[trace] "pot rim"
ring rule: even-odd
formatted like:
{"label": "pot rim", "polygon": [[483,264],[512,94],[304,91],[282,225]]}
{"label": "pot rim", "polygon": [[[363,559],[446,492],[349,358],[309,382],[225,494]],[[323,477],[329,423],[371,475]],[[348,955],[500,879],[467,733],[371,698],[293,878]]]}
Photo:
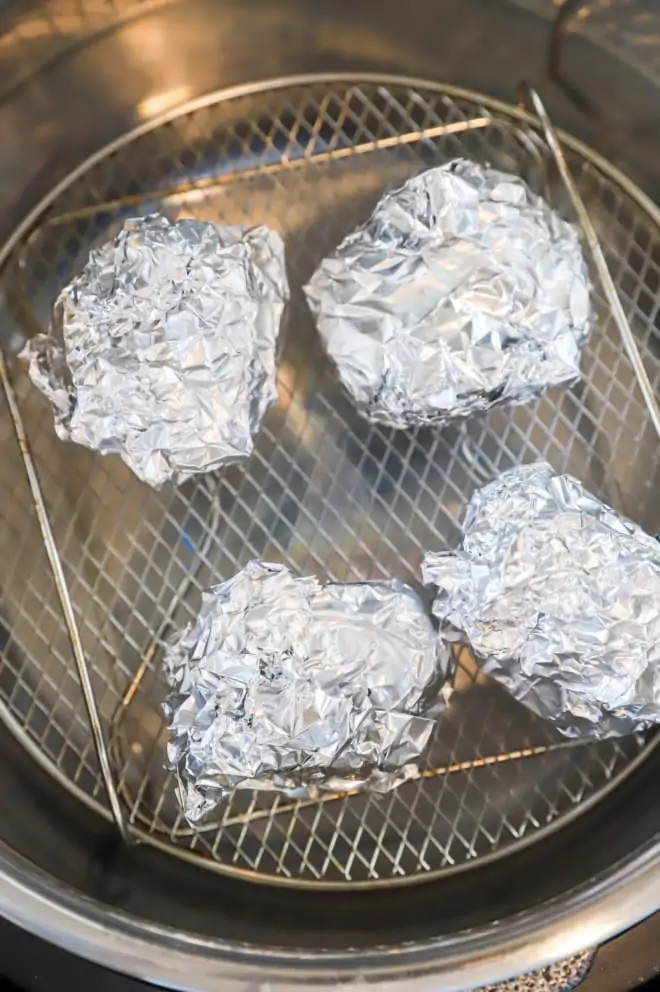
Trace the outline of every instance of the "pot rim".
{"label": "pot rim", "polygon": [[660,907],[660,836],[640,853],[592,883],[505,921],[430,940],[350,952],[327,952],[262,948],[177,930],[112,909],[62,884],[0,841],[0,914],[11,922],[68,951],[135,978],[185,992],[245,992],[246,983],[282,992],[302,985],[309,990],[347,982],[355,990],[357,974],[367,983],[388,992],[404,981],[410,992],[455,992],[529,972],[603,942],[652,914]]}

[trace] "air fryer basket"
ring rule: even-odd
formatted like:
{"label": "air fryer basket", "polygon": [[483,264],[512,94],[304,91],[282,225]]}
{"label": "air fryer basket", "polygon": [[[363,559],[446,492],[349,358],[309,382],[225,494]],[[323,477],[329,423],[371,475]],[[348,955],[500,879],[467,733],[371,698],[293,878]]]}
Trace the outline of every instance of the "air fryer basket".
{"label": "air fryer basket", "polygon": [[[20,748],[7,747],[11,768],[32,757],[34,789],[76,820],[71,846],[105,842],[73,884],[142,917],[245,943],[319,955],[367,953],[392,942],[420,954],[437,939],[460,945],[458,930],[486,926],[546,904],[563,913],[561,892],[594,892],[648,844],[658,826],[651,796],[617,844],[612,837],[589,850],[589,832],[611,833],[613,812],[658,772],[654,735],[593,743],[568,742],[480,676],[466,650],[457,654],[456,695],[438,727],[423,775],[386,796],[331,796],[318,803],[237,792],[212,820],[194,829],[182,819],[164,758],[162,648],[169,633],[195,616],[203,587],[230,575],[252,558],[286,562],[295,572],[342,580],[396,577],[417,585],[422,552],[454,545],[469,495],[497,471],[540,457],[582,479],[588,488],[653,532],[660,530],[660,444],[605,289],[595,276],[598,324],[585,354],[583,385],[452,427],[403,433],[369,425],[352,410],[320,345],[300,289],[322,257],[371,210],[381,193],[424,168],[464,155],[522,175],[569,217],[574,210],[541,122],[517,106],[447,84],[380,71],[305,74],[224,88],[194,99],[138,103],[142,124],[118,127],[114,140],[40,190],[0,252],[6,356],[0,438],[2,465],[2,598],[0,608],[0,719]],[[247,463],[155,494],[118,462],[56,440],[50,411],[13,356],[24,338],[46,325],[56,292],[124,216],[155,211],[228,223],[267,224],[285,237],[292,297],[284,332],[277,398]],[[598,237],[652,390],[660,379],[660,344],[656,299],[660,283],[660,212],[630,177],[587,146],[562,134],[567,163]],[[519,872],[539,873],[552,858],[553,870],[530,891]],[[288,918],[269,931],[279,898],[286,900]],[[223,892],[229,919],[208,905],[213,892]],[[504,893],[497,878],[520,878]],[[570,857],[587,845],[579,865],[567,864]],[[29,854],[19,829],[12,843]],[[105,889],[117,873],[120,894]],[[574,935],[572,950],[592,942]]]}
{"label": "air fryer basket", "polygon": [[[69,596],[109,752],[110,773],[128,833],[217,870],[295,884],[394,881],[455,869],[561,826],[563,819],[610,787],[644,751],[641,739],[569,744],[490,684],[479,684],[457,697],[438,727],[427,776],[386,796],[338,796],[315,802],[236,792],[212,823],[190,828],[178,810],[172,775],[165,773],[162,654],[165,638],[195,616],[203,587],[230,576],[252,558],[284,561],[296,572],[338,581],[394,577],[417,584],[422,553],[454,544],[467,498],[483,480],[519,461],[544,457],[655,530],[660,524],[653,496],[660,450],[607,302],[599,299],[600,319],[585,359],[585,386],[451,428],[401,432],[370,426],[351,408],[316,335],[300,289],[323,256],[371,210],[383,190],[430,165],[463,155],[526,175],[536,186],[550,183],[551,156],[533,127],[513,111],[445,87],[367,78],[304,80],[207,98],[122,142],[64,184],[15,245],[7,262],[8,302],[25,328],[44,325],[61,285],[122,215],[145,211],[251,226],[263,222],[284,236],[292,291],[279,374],[279,398],[257,437],[255,454],[243,465],[156,495],[117,460],[57,443],[48,408],[16,367],[15,388],[52,528],[52,554],[61,556],[65,589],[58,590],[44,562],[34,513],[21,497],[8,504],[7,518],[24,540],[9,565],[6,720],[50,772],[101,813],[107,800],[80,695],[60,596]],[[637,295],[657,276],[658,218],[626,181],[574,149],[570,163],[586,194],[618,286],[639,270]],[[655,335],[642,314],[635,316],[645,364],[657,364]],[[19,475],[20,450],[10,436],[2,459]],[[459,681],[476,681],[476,668],[459,658]],[[624,454],[634,445],[639,452],[636,472]]]}

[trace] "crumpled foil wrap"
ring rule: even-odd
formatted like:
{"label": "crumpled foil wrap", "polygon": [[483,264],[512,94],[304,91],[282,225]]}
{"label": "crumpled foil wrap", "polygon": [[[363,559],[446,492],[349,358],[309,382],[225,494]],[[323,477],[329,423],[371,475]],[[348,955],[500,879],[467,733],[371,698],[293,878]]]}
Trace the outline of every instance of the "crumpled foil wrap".
{"label": "crumpled foil wrap", "polygon": [[510,470],[477,492],[468,506],[461,551],[426,555],[423,565],[423,580],[438,587],[433,612],[440,622],[441,637],[463,641],[470,646],[483,672],[497,680],[515,697],[570,738],[600,738],[630,734],[660,722],[660,544],[640,527],[599,501],[570,476],[557,476],[544,462]]}
{"label": "crumpled foil wrap", "polygon": [[576,229],[560,217],[520,179],[462,159],[420,174],[382,198],[366,224],[348,236],[318,268],[305,291],[328,351],[348,392],[370,421],[401,428],[442,422],[504,403],[524,403],[547,387],[570,385],[580,377],[580,353],[592,323],[589,276]]}
{"label": "crumpled foil wrap", "polygon": [[449,658],[419,597],[408,587],[396,581],[321,585],[315,577],[297,578],[283,565],[252,562],[242,572],[206,592],[197,621],[173,639],[165,654],[165,668],[172,691],[164,706],[170,734],[168,757],[178,777],[181,806],[189,821],[198,823],[232,789],[275,790],[298,796],[316,796],[319,792],[369,789],[385,792],[417,773],[417,762],[428,744],[435,721],[426,712],[447,672]]}
{"label": "crumpled foil wrap", "polygon": [[162,215],[127,220],[115,238],[92,252],[81,273],[59,293],[49,334],[36,336],[26,347],[30,378],[52,403],[57,436],[105,453],[117,453],[139,478],[156,488],[169,480],[180,483],[194,474],[208,472],[247,456],[264,413],[276,396],[276,344],[284,305],[288,295],[282,240],[278,234],[263,227],[245,229],[186,219],[173,223]]}

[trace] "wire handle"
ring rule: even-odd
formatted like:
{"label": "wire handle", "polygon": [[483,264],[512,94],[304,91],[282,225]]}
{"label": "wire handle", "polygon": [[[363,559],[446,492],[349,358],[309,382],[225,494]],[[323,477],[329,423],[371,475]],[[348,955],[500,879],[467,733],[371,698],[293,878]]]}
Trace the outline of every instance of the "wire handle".
{"label": "wire handle", "polygon": [[83,695],[96,752],[112,815],[122,838],[127,843],[131,841],[113,777],[110,758],[104,735],[88,666],[62,564],[52,530],[35,463],[30,448],[25,428],[2,349],[0,347],[0,377],[14,426],[38,521],[67,629]]}
{"label": "wire handle", "polygon": [[650,417],[657,434],[660,438],[660,409],[651,383],[641,357],[632,331],[608,267],[605,255],[587,209],[569,169],[558,134],[538,93],[533,87],[523,82],[518,89],[521,102],[530,106],[540,122],[547,143],[551,150],[560,175],[571,200],[582,229],[600,279],[603,290],[620,333],[621,338],[639,385]]}

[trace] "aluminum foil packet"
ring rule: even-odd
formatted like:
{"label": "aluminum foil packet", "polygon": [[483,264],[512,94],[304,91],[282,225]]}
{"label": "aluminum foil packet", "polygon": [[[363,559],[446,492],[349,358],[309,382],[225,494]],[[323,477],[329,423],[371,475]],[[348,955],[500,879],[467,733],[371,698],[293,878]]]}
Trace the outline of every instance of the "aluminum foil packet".
{"label": "aluminum foil packet", "polygon": [[34,337],[25,349],[31,379],[52,403],[57,435],[103,453],[117,453],[140,479],[156,488],[169,480],[180,483],[198,473],[209,472],[249,455],[262,417],[276,397],[276,346],[282,313],[288,293],[281,236],[263,227],[245,229],[186,219],[173,223],[160,214],[127,220],[114,239],[92,251],[81,273],[59,293],[49,334]]}
{"label": "aluminum foil packet", "polygon": [[599,501],[570,476],[555,474],[547,464],[537,463],[508,471],[476,493],[468,506],[461,551],[426,555],[423,565],[423,580],[438,587],[433,609],[443,638],[467,642],[484,672],[498,681],[515,697],[570,738],[600,738],[630,734],[660,722],[660,544],[637,525]]}
{"label": "aluminum foil packet", "polygon": [[385,792],[417,773],[417,763],[428,743],[435,722],[426,712],[448,670],[448,651],[438,639],[424,604],[409,587],[394,581],[321,585],[315,577],[297,578],[283,565],[252,562],[242,572],[206,592],[197,621],[172,640],[165,654],[166,673],[172,690],[164,707],[170,735],[168,757],[178,776],[180,801],[188,821],[199,822],[233,789],[278,791],[297,796],[315,796],[324,791],[372,790]]}
{"label": "aluminum foil packet", "polygon": [[524,403],[547,387],[567,386],[580,378],[580,355],[592,325],[589,275],[576,229],[559,216],[519,178],[462,159],[421,173],[381,199],[367,223],[351,234],[321,264],[304,290],[329,354],[336,364],[340,379],[369,421],[401,428],[444,422],[505,403]]}

